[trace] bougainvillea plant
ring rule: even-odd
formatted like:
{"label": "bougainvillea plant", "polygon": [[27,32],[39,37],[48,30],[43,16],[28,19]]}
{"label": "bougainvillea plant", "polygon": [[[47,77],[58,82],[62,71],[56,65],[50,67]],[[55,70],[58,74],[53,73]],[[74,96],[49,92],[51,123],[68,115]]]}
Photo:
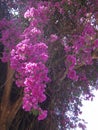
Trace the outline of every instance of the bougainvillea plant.
{"label": "bougainvillea plant", "polygon": [[[97,89],[98,79],[98,72],[97,68],[98,60],[98,16],[97,7],[98,3],[97,0],[52,0],[48,1],[32,0],[27,1],[20,0],[12,1],[8,0],[7,4],[10,15],[10,19],[2,18],[0,21],[0,34],[1,32],[0,43],[4,48],[2,54],[1,61],[4,63],[8,63],[8,71],[7,73],[12,71],[13,74],[11,79],[8,75],[7,80],[10,78],[11,86],[14,81],[16,86],[22,90],[21,97],[22,95],[22,108],[26,111],[32,113],[36,116],[39,121],[46,119],[51,118],[51,120],[55,119],[54,127],[48,127],[49,130],[53,129],[54,130],[58,129],[62,130],[79,127],[84,130],[86,127],[78,117],[79,114],[81,114],[80,107],[82,104],[82,98],[88,100],[93,99],[92,89]],[[50,105],[45,107],[44,103],[49,101]],[[3,130],[3,125],[7,122],[3,122],[0,127]],[[1,114],[2,112],[2,101],[1,99]],[[93,78],[89,76],[93,74]],[[5,91],[3,92],[7,91],[7,85]],[[17,114],[18,108],[16,112]],[[0,120],[2,123],[2,119]]]}

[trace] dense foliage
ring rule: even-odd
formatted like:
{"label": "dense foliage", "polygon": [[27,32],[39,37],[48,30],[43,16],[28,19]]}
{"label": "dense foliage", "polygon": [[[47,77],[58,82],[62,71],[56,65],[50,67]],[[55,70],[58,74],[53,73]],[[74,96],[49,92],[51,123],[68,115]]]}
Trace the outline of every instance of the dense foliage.
{"label": "dense foliage", "polygon": [[[40,129],[57,130],[73,129],[79,127],[85,130],[86,127],[83,120],[78,117],[81,112],[80,108],[82,105],[82,99],[88,100],[92,100],[94,96],[92,90],[98,88],[98,13],[97,8],[98,4],[97,0],[51,0],[47,1],[43,0],[27,0],[8,0],[6,1],[0,1],[1,10],[0,19],[0,31],[1,35],[0,39],[1,61],[3,65],[7,64],[9,70],[3,73],[7,73],[6,80],[4,76],[4,81],[6,85],[1,86],[1,102],[1,107],[0,111],[2,114],[2,102],[5,101],[4,92],[6,92],[8,87],[14,91],[13,88],[18,87],[16,91],[18,96],[15,96],[10,90],[7,98],[11,97],[16,99],[13,102],[11,98],[11,103],[16,102],[22,97],[22,101],[20,99],[18,103],[22,102],[22,107],[26,112],[25,115],[29,113],[37,123],[41,120],[42,124],[40,124],[38,128],[36,125],[29,128],[22,128],[21,123],[17,125],[17,129],[35,129],[42,130]],[[15,114],[11,121],[16,122],[16,119],[21,106],[21,104],[19,104],[17,109],[15,106]],[[15,130],[11,124],[8,127]],[[0,128],[3,128],[2,124],[7,122],[2,122]],[[7,83],[10,79],[10,85]],[[31,116],[30,118],[31,122],[32,120]]]}

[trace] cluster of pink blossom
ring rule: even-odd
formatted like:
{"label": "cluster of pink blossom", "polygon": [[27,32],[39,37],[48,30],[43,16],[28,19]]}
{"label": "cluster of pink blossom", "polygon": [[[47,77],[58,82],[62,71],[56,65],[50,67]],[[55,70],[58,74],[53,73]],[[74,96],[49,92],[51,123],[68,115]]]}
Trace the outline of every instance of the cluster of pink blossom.
{"label": "cluster of pink blossom", "polygon": [[[30,8],[25,12],[24,17],[28,22],[28,26],[24,29],[23,33],[21,33],[21,29],[16,29],[14,24],[13,21],[2,20],[2,22],[0,22],[0,30],[2,30],[2,37],[0,40],[3,44],[5,48],[4,49],[2,61],[7,63],[10,58],[11,67],[15,70],[15,73],[16,83],[18,87],[22,87],[24,92],[23,99],[23,109],[26,111],[30,111],[34,110],[38,111],[38,120],[42,120],[46,118],[47,114],[47,111],[41,109],[40,104],[44,102],[46,99],[45,91],[46,87],[46,85],[50,80],[48,76],[48,69],[45,65],[48,59],[48,46],[45,41],[48,41],[52,43],[56,41],[59,37],[55,34],[50,34],[50,39],[46,40],[45,38],[45,28],[47,25],[48,21],[52,11],[54,12],[57,10],[63,17],[65,12],[66,14],[67,12],[70,18],[74,18],[78,21],[80,22],[79,25],[85,21],[83,16],[82,18],[81,16],[82,12],[84,8],[79,10],[78,11],[76,17],[73,16],[73,14],[69,8],[73,1],[69,0],[62,0],[58,2],[54,2],[53,0],[49,0],[53,3],[47,2],[38,2],[34,7]],[[92,26],[89,20],[88,20],[84,26],[84,29],[78,33],[75,33],[75,35],[71,35],[72,39],[69,41],[73,41],[71,43],[67,42],[64,44],[64,48],[66,53],[66,59],[65,64],[67,72],[67,77],[75,81],[78,81],[81,75],[81,79],[86,80],[86,76],[81,74],[77,74],[76,68],[77,66],[86,65],[92,65],[93,61],[92,56],[92,51],[94,51],[98,46],[98,39],[94,40],[95,34],[96,36],[95,30],[93,24]],[[81,3],[76,2],[75,7]],[[72,89],[68,90],[72,93],[74,93]],[[77,20],[77,17],[81,18],[82,19]],[[80,90],[76,89],[77,93]],[[75,100],[73,96],[72,98],[70,99]],[[52,9],[51,7],[53,7],[53,11]],[[60,22],[59,20],[56,21]],[[83,11],[86,12],[86,10]],[[49,29],[49,24],[48,27]],[[65,37],[67,36],[62,36]]]}
{"label": "cluster of pink blossom", "polygon": [[68,78],[73,79],[71,80],[76,80],[77,82],[78,78],[78,75],[77,77],[76,72],[74,68],[76,64],[76,57],[73,55],[68,55],[66,59],[66,65],[68,69],[68,75],[67,73]]}
{"label": "cluster of pink blossom", "polygon": [[46,6],[46,3],[39,3],[37,7],[33,7],[27,10],[24,16],[29,21],[29,25],[24,31],[21,37],[22,37],[23,40],[20,42],[12,49],[11,54],[10,60],[11,64],[11,66],[16,72],[16,76],[15,74],[16,79],[16,83],[18,87],[22,87],[24,88],[23,105],[23,109],[26,111],[37,110],[39,113],[38,120],[43,120],[47,115],[47,111],[40,108],[40,103],[44,102],[46,99],[45,91],[46,87],[46,83],[50,80],[48,76],[48,69],[45,64],[48,59],[48,47],[45,42],[44,35],[44,31],[43,29],[48,20],[48,15],[47,15],[49,8],[48,10],[48,6]]}
{"label": "cluster of pink blossom", "polygon": [[[17,27],[12,19],[12,22],[11,20],[9,21],[5,19],[2,19],[0,22],[0,28],[2,35],[1,39],[0,37],[0,42],[4,45],[4,49],[3,53],[2,62],[8,62],[10,57],[10,52],[15,46],[19,41],[20,39],[21,30],[20,27]],[[16,30],[17,28],[17,32]]]}
{"label": "cluster of pink blossom", "polygon": [[68,75],[67,73],[68,78],[73,79],[71,80],[76,80],[76,82],[79,78],[79,77],[76,73],[76,66],[87,65],[92,65],[93,63],[92,51],[93,52],[95,50],[98,43],[97,44],[97,40],[95,41],[94,42],[94,37],[96,34],[96,32],[93,26],[89,23],[88,23],[84,26],[84,30],[83,30],[81,35],[77,35],[73,36],[73,40],[74,38],[72,45],[70,45],[66,44],[65,47],[65,51],[67,55],[65,63],[67,68],[68,68]]}

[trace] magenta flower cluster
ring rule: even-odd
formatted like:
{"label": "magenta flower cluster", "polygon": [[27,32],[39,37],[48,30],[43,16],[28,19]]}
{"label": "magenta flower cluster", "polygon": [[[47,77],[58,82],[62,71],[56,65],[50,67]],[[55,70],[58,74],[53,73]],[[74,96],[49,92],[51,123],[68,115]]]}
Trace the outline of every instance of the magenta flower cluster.
{"label": "magenta flower cluster", "polygon": [[[82,74],[77,73],[77,66],[86,65],[92,65],[93,63],[92,52],[98,48],[98,39],[95,40],[96,31],[95,30],[94,26],[91,24],[92,20],[91,21],[86,18],[86,10],[84,8],[77,10],[79,12],[76,12],[76,16],[74,16],[70,9],[69,12],[68,12],[67,7],[71,9],[71,5],[74,4],[76,8],[80,2],[79,3],[71,0],[62,0],[58,2],[54,2],[54,0],[49,0],[52,2],[35,2],[33,7],[29,8],[24,14],[24,18],[28,21],[28,25],[25,26],[27,27],[20,28],[19,26],[19,28],[15,25],[14,21],[10,21],[3,19],[0,23],[0,30],[2,33],[2,37],[0,40],[4,46],[4,50],[2,60],[4,62],[8,62],[10,61],[11,66],[15,71],[15,80],[18,87],[22,87],[23,89],[23,109],[26,111],[34,111],[32,110],[38,111],[38,120],[42,120],[46,118],[47,116],[47,110],[43,110],[40,106],[42,106],[40,104],[44,102],[46,100],[46,96],[45,92],[47,84],[50,80],[48,76],[48,69],[46,65],[49,56],[48,53],[48,44],[46,43],[52,43],[56,41],[60,41],[60,38],[65,39],[64,43],[65,57],[65,63],[67,75],[68,78],[75,81],[81,80],[85,80],[87,79],[84,73]],[[46,33],[45,30],[47,25],[48,25],[48,29],[52,26],[48,23],[51,14],[55,14],[56,10],[62,17],[63,15],[65,19],[65,15],[68,13],[68,18],[70,19],[74,18],[77,22],[77,26],[79,26],[83,24],[82,30],[82,32],[80,28],[80,32],[75,32],[78,30],[77,29],[73,31],[67,35],[66,33],[62,36],[62,34],[58,34],[61,35],[61,37],[57,36],[58,32],[53,34],[50,34],[51,30],[54,32],[51,28],[49,33],[47,37],[47,35],[48,31]],[[59,17],[55,22],[55,26],[60,24],[59,23]],[[84,12],[85,16],[85,17],[81,17]],[[66,2],[67,3],[66,10],[65,8]],[[79,127],[82,127],[80,123]],[[78,92],[78,88],[76,91]],[[74,97],[72,100],[74,101]],[[24,26],[24,23],[20,23],[23,24]],[[70,28],[69,31],[71,31]],[[68,118],[66,121],[67,122]]]}
{"label": "magenta flower cluster", "polygon": [[[2,33],[2,37],[0,38],[0,42],[4,45],[4,49],[3,53],[2,62],[8,62],[10,57],[10,52],[15,46],[19,41],[20,39],[21,30],[20,27],[17,27],[14,22],[13,20],[9,21],[5,19],[2,19],[0,22],[0,29]],[[16,30],[17,28],[17,32]]]}
{"label": "magenta flower cluster", "polygon": [[65,64],[68,70],[67,77],[73,80],[77,81],[79,79],[79,75],[77,75],[76,70],[77,69],[76,66],[88,65],[92,65],[93,63],[92,51],[94,51],[95,50],[97,46],[98,40],[93,41],[95,40],[93,39],[96,34],[96,33],[93,26],[92,27],[91,23],[88,22],[84,27],[84,29],[81,34],[82,35],[74,35],[73,37],[73,41],[72,45],[65,44],[64,47],[65,47],[65,51],[67,55],[66,59]]}
{"label": "magenta flower cluster", "polygon": [[48,16],[47,14],[49,9],[48,8],[45,3],[39,3],[37,7],[33,7],[27,10],[25,14],[24,15],[25,18],[29,20],[29,25],[24,31],[21,36],[21,40],[22,39],[11,51],[11,55],[10,58],[11,66],[15,71],[15,73],[16,83],[18,87],[23,87],[24,92],[23,99],[23,108],[26,112],[27,111],[37,110],[39,114],[38,116],[38,120],[42,120],[46,118],[47,114],[47,112],[46,110],[42,110],[40,106],[40,103],[43,103],[46,99],[45,91],[46,87],[46,83],[48,83],[50,79],[49,80],[48,73],[48,69],[45,64],[48,59],[48,47],[45,42],[45,38],[43,37],[44,31],[43,29],[45,24],[48,20]]}

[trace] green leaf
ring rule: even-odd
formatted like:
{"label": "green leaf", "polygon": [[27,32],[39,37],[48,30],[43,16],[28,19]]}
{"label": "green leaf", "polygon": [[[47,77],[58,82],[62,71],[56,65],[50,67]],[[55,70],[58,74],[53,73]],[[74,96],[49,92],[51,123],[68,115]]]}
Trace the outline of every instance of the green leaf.
{"label": "green leaf", "polygon": [[32,112],[34,116],[36,116],[40,113],[38,112],[40,111],[33,109],[31,110],[31,114]]}

